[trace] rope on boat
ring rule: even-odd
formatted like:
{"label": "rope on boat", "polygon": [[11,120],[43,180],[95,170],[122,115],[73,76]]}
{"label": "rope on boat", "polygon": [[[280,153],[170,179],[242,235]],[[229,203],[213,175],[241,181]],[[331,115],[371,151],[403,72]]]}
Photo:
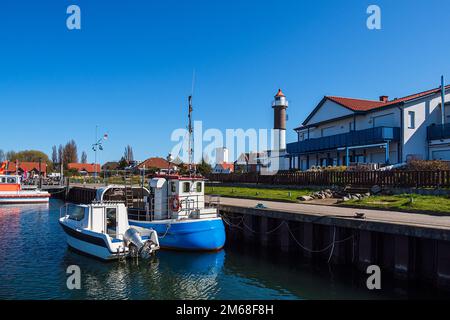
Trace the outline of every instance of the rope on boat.
{"label": "rope on boat", "polygon": [[158,236],[159,239],[163,239],[167,234],[171,226],[171,224],[167,224],[167,227],[165,232],[163,236],[160,237]]}

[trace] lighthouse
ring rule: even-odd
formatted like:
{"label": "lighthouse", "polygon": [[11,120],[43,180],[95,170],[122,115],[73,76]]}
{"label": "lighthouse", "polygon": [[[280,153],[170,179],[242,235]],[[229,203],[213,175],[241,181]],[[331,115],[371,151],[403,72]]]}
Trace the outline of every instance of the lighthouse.
{"label": "lighthouse", "polygon": [[288,102],[286,98],[281,89],[280,88],[274,98],[272,105],[273,110],[274,108],[274,145],[272,149],[282,151],[286,150],[286,110],[288,106]]}

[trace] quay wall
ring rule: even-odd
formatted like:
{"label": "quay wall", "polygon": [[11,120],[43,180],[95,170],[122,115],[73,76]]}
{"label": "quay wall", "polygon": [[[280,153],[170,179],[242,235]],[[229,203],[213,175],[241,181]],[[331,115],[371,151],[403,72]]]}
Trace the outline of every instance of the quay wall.
{"label": "quay wall", "polygon": [[397,224],[331,217],[320,217],[309,215],[252,208],[221,205],[220,209],[224,219],[227,235],[227,244],[232,246],[249,245],[257,249],[272,252],[280,251],[304,259],[336,265],[340,265],[354,267],[365,276],[368,265],[378,265],[381,270],[382,276],[387,274],[391,277],[400,281],[414,281],[432,286],[450,292],[450,230],[431,229],[424,227],[414,227]]}

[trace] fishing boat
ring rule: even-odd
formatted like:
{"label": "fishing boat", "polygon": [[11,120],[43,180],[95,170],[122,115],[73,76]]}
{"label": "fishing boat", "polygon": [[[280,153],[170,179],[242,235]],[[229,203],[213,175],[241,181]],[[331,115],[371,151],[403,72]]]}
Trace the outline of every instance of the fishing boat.
{"label": "fishing boat", "polygon": [[67,205],[61,208],[60,217],[59,222],[66,234],[67,240],[67,244],[72,248],[83,253],[105,260],[111,260],[120,258],[135,257],[149,258],[159,249],[159,243],[157,233],[150,228],[145,229],[137,227],[130,227],[127,215],[127,209],[123,203],[119,202],[94,202],[88,205]]}
{"label": "fishing boat", "polygon": [[49,203],[50,194],[48,192],[39,190],[22,190],[21,181],[21,177],[18,175],[6,175],[0,174],[0,204],[8,204],[41,203]]}
{"label": "fishing boat", "polygon": [[150,193],[147,199],[145,211],[129,209],[129,225],[155,230],[159,237],[161,248],[178,250],[201,251],[216,251],[222,249],[225,243],[225,231],[223,222],[215,206],[207,207],[205,203],[204,186],[205,180],[198,176],[185,176],[174,174],[162,174],[151,178],[149,185]]}
{"label": "fishing boat", "polygon": [[205,179],[195,173],[195,166],[191,166],[193,153],[192,102],[192,96],[189,96],[188,129],[189,136],[188,147],[189,160],[188,164],[189,175],[183,175],[167,172],[154,176],[149,182],[149,194],[146,198],[146,208],[145,212],[129,209],[129,221],[130,225],[156,230],[159,236],[161,247],[168,249],[198,251],[216,251],[222,249],[225,243],[225,228],[217,206],[206,207],[204,191],[205,187]]}

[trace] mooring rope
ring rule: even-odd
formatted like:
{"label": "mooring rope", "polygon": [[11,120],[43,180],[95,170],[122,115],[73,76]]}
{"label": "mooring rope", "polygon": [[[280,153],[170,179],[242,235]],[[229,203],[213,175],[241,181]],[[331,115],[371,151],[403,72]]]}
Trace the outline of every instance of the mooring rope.
{"label": "mooring rope", "polygon": [[163,236],[159,237],[159,239],[163,239],[167,234],[171,226],[171,224],[167,224],[167,227],[165,232]]}
{"label": "mooring rope", "polygon": [[[311,253],[321,253],[326,251],[331,248],[330,253],[328,259],[328,263],[330,263],[336,244],[342,243],[354,238],[354,234],[344,239],[336,240],[336,226],[334,226],[333,231],[333,238],[332,242],[323,248],[316,250],[310,249],[305,246],[297,240],[292,231],[290,226],[286,221],[282,221],[278,226],[273,229],[269,231],[264,232],[260,232],[253,230],[247,225],[246,225],[244,221],[244,216],[240,217],[240,220],[238,224],[234,224],[229,221],[229,217],[223,214],[222,215],[223,221],[228,225],[233,228],[237,228],[244,231],[246,230],[240,226],[241,222],[245,228],[253,233],[258,234],[270,234],[278,230],[281,226],[285,224],[287,228],[289,234],[297,245],[304,250]],[[354,247],[353,249],[353,256],[354,254]]]}

